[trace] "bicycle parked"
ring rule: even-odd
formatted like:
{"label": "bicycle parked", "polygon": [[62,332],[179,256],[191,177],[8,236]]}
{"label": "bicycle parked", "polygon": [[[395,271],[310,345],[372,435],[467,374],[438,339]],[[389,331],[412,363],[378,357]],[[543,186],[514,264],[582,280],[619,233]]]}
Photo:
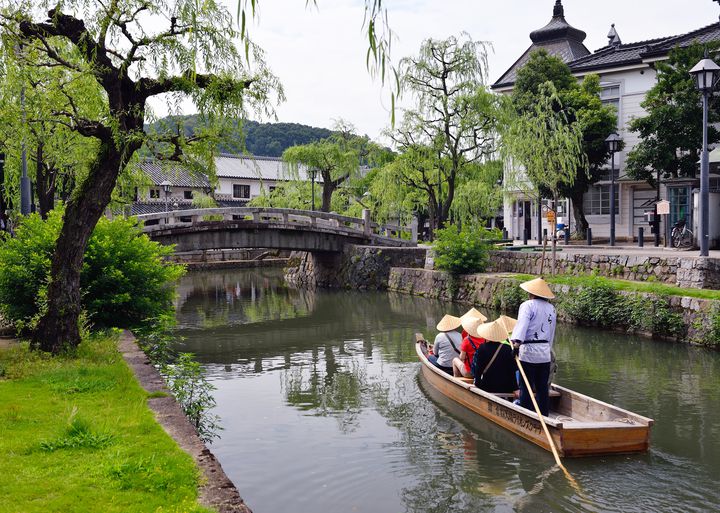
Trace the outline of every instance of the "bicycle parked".
{"label": "bicycle parked", "polygon": [[687,248],[693,246],[693,233],[687,226],[685,218],[680,218],[673,226],[671,233],[671,245],[677,248]]}

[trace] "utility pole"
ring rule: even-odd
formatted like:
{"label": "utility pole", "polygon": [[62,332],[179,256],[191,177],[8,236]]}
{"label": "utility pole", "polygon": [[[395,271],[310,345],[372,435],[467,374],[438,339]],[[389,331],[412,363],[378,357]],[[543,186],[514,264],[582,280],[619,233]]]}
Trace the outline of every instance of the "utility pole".
{"label": "utility pole", "polygon": [[[21,102],[22,120],[23,130],[21,148],[21,173],[20,190],[21,196],[20,209],[22,215],[29,215],[31,211],[31,193],[30,180],[27,173],[26,129],[27,121],[26,117],[25,100],[25,86],[24,79],[21,87],[20,102]],[[22,51],[22,46],[19,46],[18,56]]]}

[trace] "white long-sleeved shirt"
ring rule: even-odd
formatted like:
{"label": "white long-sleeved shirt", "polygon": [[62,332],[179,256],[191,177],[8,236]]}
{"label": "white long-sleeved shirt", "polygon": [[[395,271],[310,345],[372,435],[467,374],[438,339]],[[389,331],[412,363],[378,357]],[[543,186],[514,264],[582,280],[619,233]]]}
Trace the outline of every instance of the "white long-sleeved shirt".
{"label": "white long-sleeved shirt", "polygon": [[511,339],[523,342],[537,340],[545,340],[549,343],[523,343],[519,351],[520,360],[529,363],[545,363],[551,361],[551,351],[553,346],[556,323],[556,311],[554,306],[546,300],[538,299],[532,299],[521,303],[518,314],[518,321],[512,332]]}

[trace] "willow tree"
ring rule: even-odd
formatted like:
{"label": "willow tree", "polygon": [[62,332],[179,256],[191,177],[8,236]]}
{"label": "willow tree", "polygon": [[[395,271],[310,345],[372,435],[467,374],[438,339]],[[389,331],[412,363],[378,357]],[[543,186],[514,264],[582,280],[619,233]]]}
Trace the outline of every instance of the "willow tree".
{"label": "willow tree", "polygon": [[[87,174],[88,156],[95,152],[96,141],[84,137],[47,114],[51,112],[64,110],[69,98],[82,98],[82,108],[91,118],[105,114],[101,90],[96,81],[89,76],[68,78],[66,72],[60,68],[42,66],[42,59],[32,47],[19,48],[4,44],[0,57],[2,68],[0,79],[0,145],[8,159],[5,185],[14,198],[18,198],[21,168],[21,147],[26,147],[28,175],[35,185],[34,191],[38,201],[38,210],[43,219],[47,218],[48,212],[53,209],[56,196],[65,201],[69,198],[76,179]],[[20,201],[13,201],[14,206]]]}
{"label": "willow tree", "polygon": [[341,185],[358,176],[363,165],[373,164],[376,159],[384,159],[385,150],[365,137],[356,135],[354,127],[344,121],[339,121],[334,128],[335,133],[326,139],[303,145],[294,146],[285,150],[282,157],[284,161],[290,163],[294,177],[304,179],[300,175],[299,170],[302,165],[310,173],[316,175],[321,189],[321,211],[330,212],[334,193]]}
{"label": "willow tree", "polygon": [[[89,236],[110,200],[119,175],[142,147],[155,151],[163,158],[198,161],[202,150],[214,149],[214,143],[199,144],[197,153],[181,131],[149,135],[144,130],[144,123],[151,112],[147,101],[162,94],[172,103],[191,100],[206,120],[213,121],[231,117],[242,117],[247,107],[268,111],[268,96],[280,88],[259,57],[254,60],[254,71],[247,65],[254,53],[248,41],[244,55],[236,48],[237,37],[231,14],[214,2],[199,3],[191,0],[176,0],[170,3],[133,0],[106,3],[89,0],[68,0],[46,11],[47,18],[16,1],[4,2],[1,17],[5,40],[22,46],[39,58],[33,65],[64,70],[64,80],[54,87],[89,76],[100,86],[105,103],[104,115],[94,115],[84,108],[84,98],[67,95],[64,107],[44,114],[48,119],[96,142],[96,151],[90,156],[87,176],[78,183],[66,207],[62,229],[55,246],[47,290],[47,305],[38,322],[33,337],[33,346],[56,353],[80,342],[78,323],[80,312],[80,270]],[[206,152],[204,161],[212,166],[212,157]],[[212,139],[213,130],[205,132]]]}
{"label": "willow tree", "polygon": [[[500,106],[502,98],[489,92],[485,85],[487,73],[487,43],[474,41],[466,34],[444,40],[429,39],[423,42],[418,55],[402,59],[400,63],[400,82],[403,94],[409,94],[415,102],[414,107],[405,111],[398,129],[389,133],[401,152],[420,147],[429,148],[432,165],[436,171],[433,178],[435,191],[430,197],[431,229],[440,228],[448,218],[454,199],[457,182],[477,163],[487,158],[495,151],[496,131],[500,116]],[[423,167],[427,167],[427,162],[423,162]]]}
{"label": "willow tree", "polygon": [[[502,151],[512,162],[510,180],[511,184],[529,183],[536,191],[547,190],[552,197],[552,209],[555,210],[562,188],[572,186],[579,169],[587,169],[587,157],[583,148],[583,133],[579,123],[569,121],[570,113],[563,105],[552,82],[546,82],[539,87],[534,105],[509,121],[502,138]],[[556,237],[552,236],[552,273],[555,269],[556,245]],[[556,233],[556,222],[552,223],[552,234]]]}

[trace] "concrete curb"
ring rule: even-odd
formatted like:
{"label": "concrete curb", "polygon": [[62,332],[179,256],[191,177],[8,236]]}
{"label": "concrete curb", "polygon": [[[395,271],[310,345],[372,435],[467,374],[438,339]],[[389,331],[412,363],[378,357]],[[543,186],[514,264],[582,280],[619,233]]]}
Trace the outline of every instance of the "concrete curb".
{"label": "concrete curb", "polygon": [[225,473],[219,462],[198,436],[195,429],[185,416],[175,398],[171,395],[158,371],[150,363],[146,355],[139,347],[133,334],[126,330],[120,338],[118,346],[123,357],[143,388],[149,393],[161,391],[170,394],[166,397],[148,398],[148,406],[153,411],[158,422],[180,447],[194,459],[203,476],[199,491],[199,501],[203,506],[214,508],[220,513],[253,513],[244,502],[235,486]]}

